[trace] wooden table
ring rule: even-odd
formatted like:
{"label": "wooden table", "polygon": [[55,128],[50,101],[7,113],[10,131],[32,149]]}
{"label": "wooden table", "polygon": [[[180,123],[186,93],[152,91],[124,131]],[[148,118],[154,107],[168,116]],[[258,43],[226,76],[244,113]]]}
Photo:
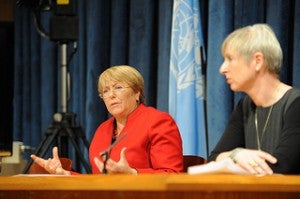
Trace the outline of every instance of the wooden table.
{"label": "wooden table", "polygon": [[169,174],[142,174],[137,176],[131,175],[91,175],[69,176],[20,176],[0,177],[0,199],[21,198],[57,199],[60,198],[86,198],[91,199],[96,198],[103,199],[108,198],[112,199],[131,198],[146,198],[163,199],[167,198],[174,199],[232,199],[264,199],[268,198],[277,199],[300,199],[300,176],[292,175],[253,176],[243,175],[231,175],[227,174],[207,175]]}

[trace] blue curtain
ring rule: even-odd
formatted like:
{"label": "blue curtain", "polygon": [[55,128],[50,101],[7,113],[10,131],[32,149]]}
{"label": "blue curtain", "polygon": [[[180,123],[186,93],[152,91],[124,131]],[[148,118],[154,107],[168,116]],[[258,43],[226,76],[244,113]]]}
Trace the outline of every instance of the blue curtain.
{"label": "blue curtain", "polygon": [[[75,0],[77,7],[77,13],[79,20],[79,38],[77,44],[78,48],[69,64],[69,68],[71,80],[70,95],[68,102],[68,112],[73,112],[77,114],[76,123],[83,127],[86,137],[90,141],[97,126],[108,117],[106,109],[97,92],[97,77],[103,70],[112,65],[127,64],[134,66],[141,72],[145,79],[147,104],[168,112],[168,97],[170,46],[172,14],[172,0]],[[299,55],[300,51],[300,2],[295,0],[199,0],[201,9],[205,48],[207,53],[206,74],[206,91],[207,147],[210,152],[223,132],[229,116],[236,102],[244,94],[231,92],[222,75],[217,72],[223,60],[220,53],[220,46],[226,35],[236,28],[255,23],[268,23],[273,27],[279,39],[283,49],[284,57],[283,69],[281,75],[283,81],[300,88],[299,69],[300,61]],[[13,123],[13,138],[36,148],[52,121],[53,114],[61,110],[61,97],[60,88],[61,82],[60,57],[61,50],[59,44],[39,35],[33,22],[32,12],[23,7],[16,7],[15,11],[14,76]],[[45,11],[40,14],[41,23],[47,31],[53,11]],[[68,47],[68,55],[72,52],[74,42],[69,42]]]}

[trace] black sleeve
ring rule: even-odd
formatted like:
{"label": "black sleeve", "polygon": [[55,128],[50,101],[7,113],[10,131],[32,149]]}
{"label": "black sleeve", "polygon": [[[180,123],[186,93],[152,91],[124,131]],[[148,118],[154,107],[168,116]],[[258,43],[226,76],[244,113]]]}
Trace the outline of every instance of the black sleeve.
{"label": "black sleeve", "polygon": [[216,146],[210,154],[208,158],[208,161],[214,161],[219,154],[226,151],[229,151],[237,147],[245,147],[244,134],[243,111],[243,97],[238,103],[236,107],[232,113],[230,119],[222,136]]}
{"label": "black sleeve", "polygon": [[300,111],[300,98],[296,98],[291,104],[285,113],[283,123],[284,121],[283,127],[278,146],[275,150],[273,155],[277,158],[277,164],[273,165],[269,164],[274,173],[296,174],[300,174],[300,115],[299,117]]}

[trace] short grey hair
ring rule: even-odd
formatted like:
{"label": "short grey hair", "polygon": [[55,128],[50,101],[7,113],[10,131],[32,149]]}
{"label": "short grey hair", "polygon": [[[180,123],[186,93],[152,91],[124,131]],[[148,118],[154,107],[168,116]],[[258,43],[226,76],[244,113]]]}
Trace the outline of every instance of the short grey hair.
{"label": "short grey hair", "polygon": [[283,56],[281,47],[279,42],[274,32],[270,26],[266,24],[256,24],[252,25],[237,29],[227,36],[223,42],[221,50],[223,55],[228,47],[232,47],[242,56],[249,61],[254,52],[261,52],[264,56],[268,69],[273,73],[279,75],[281,69]]}

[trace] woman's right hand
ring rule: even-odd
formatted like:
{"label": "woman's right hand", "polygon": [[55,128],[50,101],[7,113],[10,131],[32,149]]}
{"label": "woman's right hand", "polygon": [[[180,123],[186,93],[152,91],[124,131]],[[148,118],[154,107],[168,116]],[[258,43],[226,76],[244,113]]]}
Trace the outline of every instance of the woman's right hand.
{"label": "woman's right hand", "polygon": [[64,175],[71,175],[70,171],[68,171],[64,169],[63,168],[58,155],[58,148],[56,147],[54,147],[52,151],[53,155],[53,158],[45,159],[39,157],[33,154],[30,156],[33,160],[36,163],[42,167],[51,174]]}

